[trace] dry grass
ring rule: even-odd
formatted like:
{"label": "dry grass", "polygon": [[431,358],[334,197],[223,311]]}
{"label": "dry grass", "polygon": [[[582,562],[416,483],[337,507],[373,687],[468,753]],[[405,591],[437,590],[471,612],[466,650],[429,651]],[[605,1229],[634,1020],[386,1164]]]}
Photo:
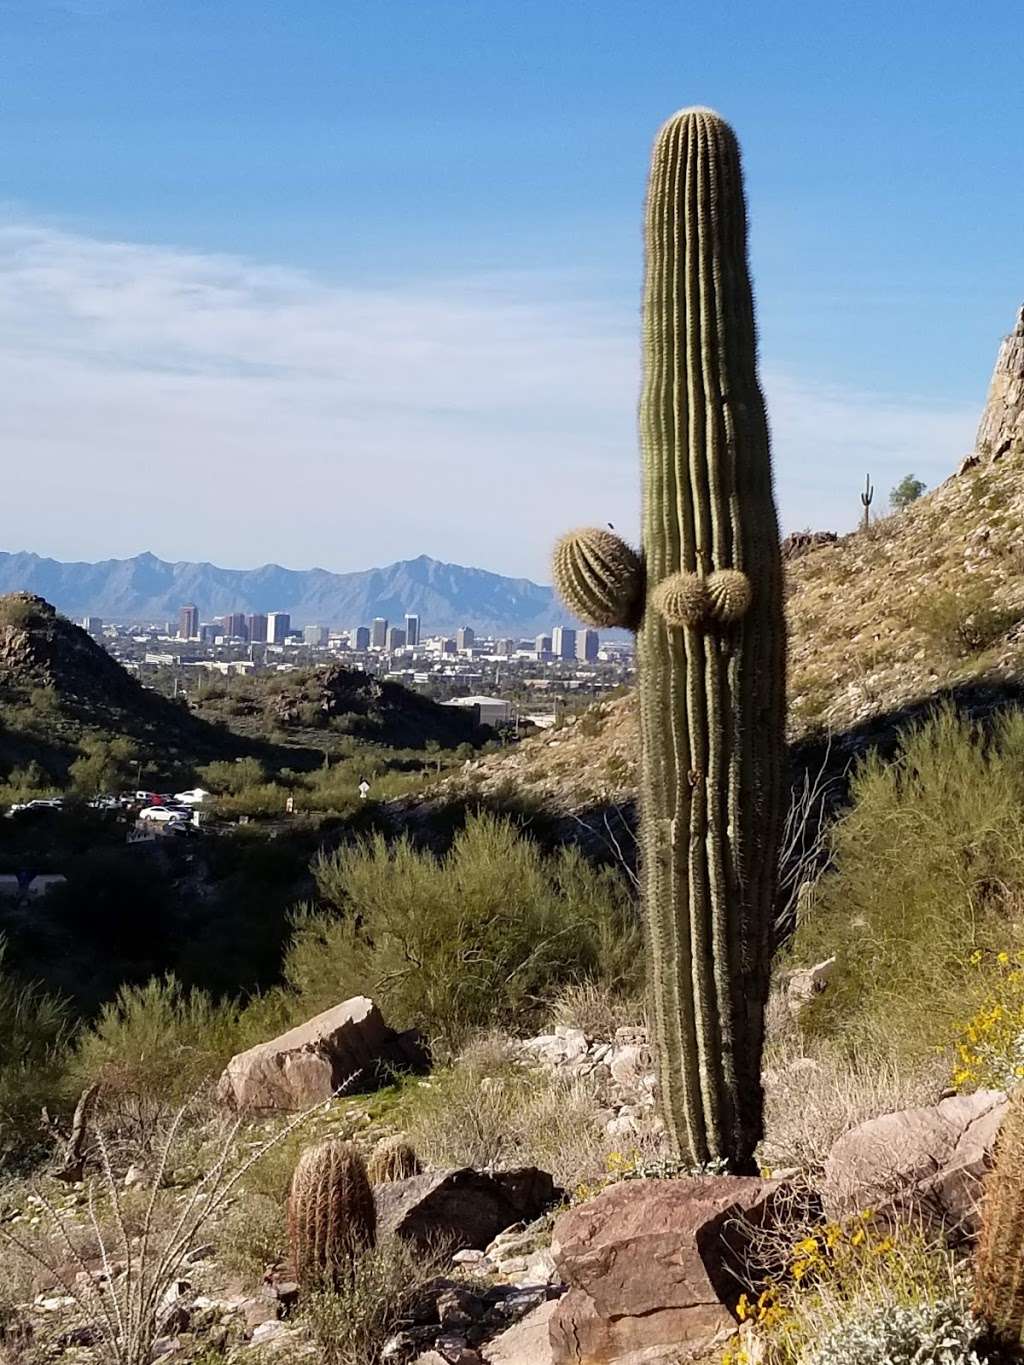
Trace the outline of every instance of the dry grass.
{"label": "dry grass", "polygon": [[588,1080],[563,1078],[539,1071],[525,1069],[513,1060],[509,1048],[491,1040],[483,1040],[451,1067],[407,1093],[395,1115],[425,1164],[438,1167],[470,1165],[480,1167],[535,1165],[551,1173],[558,1185],[570,1190],[608,1178],[609,1157],[626,1146],[653,1160],[665,1155],[661,1135],[649,1127],[623,1138],[606,1134],[592,1084]]}
{"label": "dry grass", "polygon": [[803,1047],[794,1029],[770,1042],[765,1060],[766,1132],[760,1153],[763,1164],[771,1168],[797,1167],[806,1172],[819,1172],[832,1145],[842,1134],[870,1119],[902,1109],[936,1103],[949,1075],[947,1058],[936,1056],[925,1063],[911,1064],[879,1052],[849,1056],[825,1044]]}
{"label": "dry grass", "polygon": [[551,1026],[560,1025],[581,1029],[588,1038],[605,1041],[614,1039],[617,1028],[644,1026],[646,1022],[646,1009],[643,1000],[631,995],[623,995],[610,989],[603,983],[588,980],[563,987],[553,1003],[551,1014]]}

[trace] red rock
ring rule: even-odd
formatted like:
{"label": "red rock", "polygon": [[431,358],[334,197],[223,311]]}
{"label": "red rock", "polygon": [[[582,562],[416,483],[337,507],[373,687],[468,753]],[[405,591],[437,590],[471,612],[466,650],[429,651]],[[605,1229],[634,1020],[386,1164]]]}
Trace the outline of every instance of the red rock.
{"label": "red rock", "polygon": [[555,1225],[552,1248],[556,1270],[570,1288],[550,1317],[550,1338],[554,1365],[651,1365],[695,1359],[726,1342],[738,1327],[733,1308],[743,1287],[729,1268],[739,1269],[748,1236],[737,1219],[755,1227],[772,1211],[779,1185],[753,1177],[720,1176],[696,1179],[629,1181],[614,1185],[587,1203],[563,1215]]}

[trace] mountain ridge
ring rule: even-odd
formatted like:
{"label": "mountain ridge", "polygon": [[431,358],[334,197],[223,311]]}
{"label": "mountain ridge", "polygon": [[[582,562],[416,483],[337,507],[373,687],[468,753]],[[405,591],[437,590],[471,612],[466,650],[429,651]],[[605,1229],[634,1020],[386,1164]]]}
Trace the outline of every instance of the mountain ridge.
{"label": "mountain ridge", "polygon": [[423,555],[384,566],[339,574],[318,567],[296,571],[270,562],[251,569],[227,569],[207,561],[165,561],[148,551],[126,559],[66,562],[24,551],[15,553],[0,551],[0,594],[23,591],[40,595],[70,617],[94,615],[119,623],[175,620],[181,605],[195,601],[204,619],[228,612],[289,611],[295,625],[318,624],[349,627],[368,623],[376,615],[396,621],[407,612],[420,615],[426,633],[450,632],[465,624],[481,632],[535,634],[561,622],[573,623],[549,587],[525,578],[511,578],[478,568],[445,563]]}

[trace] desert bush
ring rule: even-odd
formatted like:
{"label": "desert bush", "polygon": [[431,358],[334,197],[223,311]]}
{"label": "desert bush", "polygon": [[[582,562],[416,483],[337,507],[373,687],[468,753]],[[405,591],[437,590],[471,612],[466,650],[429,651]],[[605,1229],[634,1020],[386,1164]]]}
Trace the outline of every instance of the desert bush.
{"label": "desert bush", "polygon": [[342,1280],[336,1289],[317,1291],[305,1297],[301,1321],[315,1343],[321,1365],[377,1365],[384,1342],[410,1317],[428,1282],[449,1269],[449,1259],[440,1248],[431,1254],[394,1238],[388,1238],[356,1259],[351,1276]]}
{"label": "desert bush", "polygon": [[640,929],[627,883],[611,870],[591,868],[577,851],[564,850],[547,856],[510,821],[485,814],[471,817],[443,859],[415,848],[406,837],[391,845],[379,835],[318,859],[313,870],[326,909],[300,911],[285,962],[285,975],[304,1009],[317,1013],[347,994],[370,993],[400,1026],[417,1025],[449,1045],[456,1045],[471,1029],[499,1022],[521,1026],[538,1017],[564,984],[593,977],[617,991],[634,989],[640,969]]}
{"label": "desert bush", "polygon": [[[869,1209],[843,1223],[796,1223],[753,1230],[755,1257],[759,1271],[737,1304],[737,1314],[752,1333],[750,1341],[729,1347],[721,1365],[744,1365],[755,1357],[766,1365],[983,1365],[986,1357],[973,1354],[982,1337],[981,1326],[970,1316],[964,1272],[947,1248],[915,1223],[877,1222]],[[765,1280],[763,1267],[772,1268]]]}
{"label": "desert bush", "polygon": [[233,1003],[219,1004],[200,989],[185,990],[171,974],[139,986],[122,986],[114,1000],[105,1004],[95,1022],[81,1034],[68,1069],[68,1083],[77,1091],[98,1080],[109,1097],[118,1095],[149,1098],[161,1109],[175,1106],[216,1076],[238,1048],[240,1011]]}
{"label": "desert bush", "polygon": [[52,618],[54,614],[52,608],[43,609],[38,602],[18,595],[0,596],[0,626],[17,627],[21,628],[41,624],[44,620]]}
{"label": "desert bush", "polygon": [[885,1051],[924,1054],[935,1046],[948,1045],[977,985],[969,961],[975,950],[1006,946],[1024,889],[1024,712],[1013,710],[998,720],[990,734],[946,708],[906,736],[901,752],[892,763],[870,755],[855,772],[851,785],[852,806],[832,832],[830,869],[818,880],[802,908],[790,955],[803,965],[835,954],[838,960],[829,988],[805,1013],[807,1031],[843,1039],[855,1052],[881,1045]]}
{"label": "desert bush", "polygon": [[912,474],[908,474],[891,490],[889,498],[891,508],[895,511],[903,510],[919,498],[924,493],[926,485]]}
{"label": "desert bush", "polygon": [[249,788],[256,787],[266,782],[266,774],[260,761],[252,757],[230,761],[226,760],[213,762],[196,770],[203,785],[216,794],[238,794]]}
{"label": "desert bush", "polygon": [[92,736],[83,738],[79,756],[70,764],[69,775],[73,790],[84,796],[118,792],[127,786],[138,757],[137,747],[125,737],[103,738]]}
{"label": "desert bush", "polygon": [[591,1039],[609,1041],[613,1039],[618,1028],[642,1026],[645,1022],[646,1012],[645,1002],[640,994],[632,995],[612,989],[592,978],[579,982],[571,982],[559,990],[552,1003],[551,1018],[553,1024],[581,1029]]}
{"label": "desert bush", "polygon": [[931,644],[947,654],[960,659],[977,655],[998,641],[1020,618],[1020,611],[998,605],[992,599],[992,585],[982,582],[972,583],[968,580],[956,590],[937,590],[916,598],[913,605],[913,620]]}
{"label": "desert bush", "polygon": [[[178,1296],[171,1291],[207,1228],[230,1205],[235,1189],[266,1152],[305,1123],[316,1110],[303,1111],[264,1142],[242,1148],[242,1118],[231,1123],[215,1143],[204,1172],[194,1181],[190,1190],[181,1197],[168,1178],[178,1155],[181,1135],[189,1126],[192,1105],[184,1105],[167,1122],[155,1143],[153,1169],[145,1187],[125,1191],[112,1156],[112,1140],[100,1124],[91,1130],[100,1170],[86,1180],[84,1219],[76,1201],[57,1201],[38,1185],[30,1198],[38,1213],[32,1218],[10,1218],[0,1223],[0,1241],[5,1247],[5,1273],[17,1281],[29,1268],[42,1273],[45,1286],[61,1291],[68,1327],[84,1330],[97,1345],[100,1359],[113,1365],[151,1365],[154,1344],[164,1331]],[[99,1285],[93,1273],[96,1264],[108,1271],[109,1282]],[[125,1268],[123,1273],[109,1273],[116,1262]]]}
{"label": "desert bush", "polygon": [[877,1049],[865,1055],[847,1053],[826,1045],[808,1050],[796,1040],[769,1043],[765,1060],[765,1134],[760,1151],[761,1161],[769,1168],[797,1166],[806,1172],[819,1172],[832,1145],[842,1134],[878,1115],[935,1103],[949,1076],[944,1057],[934,1055],[912,1065],[897,1056],[880,1055]]}
{"label": "desert bush", "polygon": [[552,1174],[559,1185],[570,1191],[599,1189],[608,1179],[612,1165],[622,1157],[623,1142],[653,1160],[664,1157],[663,1138],[651,1127],[625,1139],[608,1136],[599,1115],[600,1109],[592,1083],[521,1067],[500,1040],[473,1046],[451,1067],[435,1072],[428,1083],[407,1089],[394,1114],[427,1167],[536,1165]]}
{"label": "desert bush", "polygon": [[955,1035],[956,1060],[951,1079],[954,1086],[973,1089],[978,1087],[1010,1090],[1020,1085],[1024,1075],[1024,952],[1011,953],[1004,949],[987,955],[977,949],[968,960],[977,973],[977,987],[969,993],[976,998],[968,1016],[964,1018]]}
{"label": "desert bush", "polygon": [[43,1141],[39,1121],[42,1106],[52,1103],[58,1091],[70,1031],[68,1013],[63,1003],[34,983],[21,980],[5,967],[5,943],[0,938],[0,1163],[14,1155],[26,1153]]}

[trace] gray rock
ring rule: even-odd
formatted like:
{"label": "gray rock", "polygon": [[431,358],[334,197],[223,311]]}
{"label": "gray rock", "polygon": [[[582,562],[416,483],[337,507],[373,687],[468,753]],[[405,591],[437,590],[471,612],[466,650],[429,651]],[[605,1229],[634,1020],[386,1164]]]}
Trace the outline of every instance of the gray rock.
{"label": "gray rock", "polygon": [[481,1353],[486,1365],[554,1365],[555,1361],[549,1333],[550,1321],[557,1307],[557,1302],[553,1300],[542,1304],[517,1323],[482,1346]]}
{"label": "gray rock", "polygon": [[379,1232],[383,1235],[396,1234],[425,1247],[434,1244],[447,1244],[457,1251],[467,1247],[483,1250],[499,1233],[517,1222],[532,1221],[558,1200],[560,1194],[549,1174],[530,1167],[494,1173],[477,1172],[471,1168],[426,1173],[377,1187],[376,1194]]}
{"label": "gray rock", "polygon": [[933,1219],[968,1239],[977,1234],[981,1180],[990,1165],[996,1137],[1009,1101],[1001,1091],[978,1091],[970,1095],[956,1095],[933,1105],[893,1113],[865,1122],[839,1138],[826,1158],[821,1193],[827,1215],[838,1218],[865,1207],[882,1214],[908,1210]]}

